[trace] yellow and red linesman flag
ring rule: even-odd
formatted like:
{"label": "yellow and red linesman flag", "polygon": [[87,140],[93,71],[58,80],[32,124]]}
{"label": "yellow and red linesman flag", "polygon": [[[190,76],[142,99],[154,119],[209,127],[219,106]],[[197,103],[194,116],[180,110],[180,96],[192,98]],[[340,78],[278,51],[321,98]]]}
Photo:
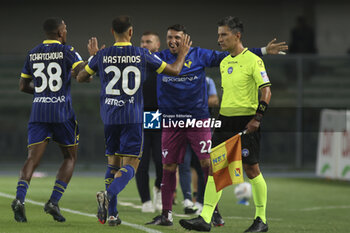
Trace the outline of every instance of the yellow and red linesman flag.
{"label": "yellow and red linesman flag", "polygon": [[211,150],[210,154],[213,171],[213,176],[215,183],[217,192],[229,185],[236,184],[244,182],[243,177],[242,163],[241,146],[241,135],[237,134],[214,148]]}

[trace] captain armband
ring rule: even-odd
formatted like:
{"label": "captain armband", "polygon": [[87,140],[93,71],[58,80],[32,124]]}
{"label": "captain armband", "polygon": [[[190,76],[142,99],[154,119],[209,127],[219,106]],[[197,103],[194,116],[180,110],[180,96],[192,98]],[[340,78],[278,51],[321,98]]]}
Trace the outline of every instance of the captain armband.
{"label": "captain armband", "polygon": [[255,114],[254,119],[260,122],[261,122],[262,119],[268,107],[268,104],[264,101],[260,101],[258,107],[256,111],[256,116]]}

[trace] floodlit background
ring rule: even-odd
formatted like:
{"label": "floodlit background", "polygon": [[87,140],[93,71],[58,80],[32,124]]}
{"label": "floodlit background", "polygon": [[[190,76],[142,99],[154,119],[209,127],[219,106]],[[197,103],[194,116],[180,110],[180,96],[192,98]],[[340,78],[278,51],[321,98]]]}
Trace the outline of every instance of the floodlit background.
{"label": "floodlit background", "polygon": [[[41,24],[47,17],[54,16],[62,17],[67,25],[67,44],[71,45],[80,53],[84,60],[89,59],[86,47],[88,39],[93,36],[97,37],[100,43],[109,46],[114,43],[110,30],[112,21],[115,16],[123,14],[132,16],[134,24],[134,35],[132,43],[138,46],[142,32],[151,30],[160,33],[162,49],[166,49],[165,38],[167,26],[177,23],[184,24],[193,41],[193,46],[218,50],[217,39],[217,23],[220,18],[230,15],[239,17],[244,23],[243,45],[247,47],[264,47],[272,38],[289,43],[290,50],[286,56],[278,55],[268,55],[263,57],[269,78],[272,84],[272,100],[262,124],[261,157],[261,167],[265,177],[284,177],[315,178],[318,153],[327,160],[319,160],[318,174],[323,177],[350,180],[350,147],[349,124],[346,119],[346,112],[340,112],[341,117],[325,119],[336,119],[337,124],[326,123],[321,126],[321,113],[323,109],[345,110],[350,107],[350,2],[337,0],[283,1],[272,0],[260,1],[250,0],[242,1],[226,0],[206,2],[198,1],[116,1],[101,0],[97,1],[24,1],[14,0],[1,2],[0,26],[1,33],[0,41],[0,176],[17,175],[27,155],[27,127],[32,101],[31,96],[18,90],[18,84],[21,71],[27,52],[45,39]],[[97,77],[91,84],[78,84],[73,80],[71,90],[74,108],[80,128],[80,140],[76,174],[87,174],[100,176],[102,183],[105,163],[103,126],[99,114],[99,81]],[[50,143],[38,171],[54,175],[61,158],[60,150],[54,143]],[[310,30],[304,30],[296,40],[292,40],[292,31],[296,26],[298,17],[303,17]],[[220,76],[218,68],[209,68],[206,73],[215,81],[218,93],[221,98]],[[350,199],[342,198],[339,204],[344,212],[350,213]],[[342,182],[343,192],[349,192],[349,181]],[[298,202],[304,195],[298,194],[291,202]],[[341,165],[345,166],[339,176],[335,174]],[[305,208],[317,205],[316,203],[306,203]],[[278,181],[272,190],[279,192]],[[307,227],[298,232],[310,232]],[[15,193],[15,182],[11,190]],[[315,218],[321,213],[315,212]],[[289,193],[293,198],[293,190]],[[289,219],[287,213],[284,219]],[[134,193],[137,201],[136,189]],[[293,224],[290,228],[293,233]]]}

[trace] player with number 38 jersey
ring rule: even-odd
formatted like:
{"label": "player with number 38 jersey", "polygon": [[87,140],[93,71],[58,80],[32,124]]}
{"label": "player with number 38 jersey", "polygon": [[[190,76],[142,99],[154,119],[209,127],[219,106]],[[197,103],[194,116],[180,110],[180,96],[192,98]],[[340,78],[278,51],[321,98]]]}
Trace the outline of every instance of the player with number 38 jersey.
{"label": "player with number 38 jersey", "polygon": [[31,50],[27,56],[21,75],[22,78],[28,78],[33,79],[34,85],[34,94],[31,114],[29,122],[44,122],[53,123],[64,122],[70,119],[74,116],[70,91],[71,75],[71,70],[75,68],[78,64],[83,62],[79,54],[75,52],[73,47],[61,44],[61,42],[57,40],[44,40],[43,43]]}
{"label": "player with number 38 jersey", "polygon": [[13,201],[11,206],[14,213],[14,217],[17,222],[26,222],[25,209],[25,199],[33,173],[38,166],[48,144],[50,139],[58,143],[63,156],[63,161],[57,173],[55,184],[50,198],[44,207],[44,211],[52,216],[55,221],[64,222],[65,218],[61,215],[58,203],[66,189],[73,173],[76,160],[79,140],[79,128],[72,107],[70,91],[71,77],[76,76],[77,72],[84,67],[84,63],[79,55],[71,46],[65,45],[67,38],[67,27],[64,21],[60,18],[47,18],[43,24],[43,28],[46,35],[46,40],[31,50],[27,56],[24,67],[22,70],[19,86],[20,91],[33,95],[32,111],[28,125],[28,156],[21,170],[19,180],[17,184],[16,198]]}

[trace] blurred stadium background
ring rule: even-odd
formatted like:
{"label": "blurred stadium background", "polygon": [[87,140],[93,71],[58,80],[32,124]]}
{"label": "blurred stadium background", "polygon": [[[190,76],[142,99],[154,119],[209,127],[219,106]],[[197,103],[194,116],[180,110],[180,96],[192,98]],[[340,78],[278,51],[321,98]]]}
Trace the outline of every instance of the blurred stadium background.
{"label": "blurred stadium background", "polygon": [[[191,1],[122,1],[102,0],[93,2],[89,1],[71,1],[63,0],[58,2],[13,0],[2,1],[0,19],[1,30],[0,43],[0,142],[1,154],[0,158],[1,192],[15,194],[16,179],[27,155],[27,124],[30,112],[32,99],[30,95],[19,92],[18,87],[19,77],[27,52],[45,39],[42,29],[42,23],[45,18],[56,15],[64,19],[68,28],[68,44],[72,45],[86,61],[88,57],[86,46],[89,37],[96,36],[101,44],[111,45],[113,41],[110,31],[111,20],[117,15],[124,14],[132,16],[135,25],[134,30],[133,44],[138,45],[142,32],[148,30],[156,31],[161,35],[162,49],[166,49],[165,38],[166,29],[169,25],[180,23],[186,26],[195,46],[219,50],[217,43],[217,21],[224,16],[230,15],[239,16],[245,25],[244,45],[248,47],[263,47],[274,37],[291,45],[291,31],[299,16],[304,16],[315,33],[315,45],[317,52],[311,54],[299,53],[289,53],[285,56],[267,56],[263,57],[272,85],[272,100],[266,117],[263,122],[261,157],[261,167],[269,185],[269,206],[273,232],[347,232],[350,224],[345,220],[349,215],[349,183],[336,181],[332,183],[322,180],[303,178],[315,178],[321,110],[326,108],[337,109],[348,109],[350,104],[350,2],[337,0],[284,1],[280,0],[212,1],[208,3]],[[73,79],[72,88],[73,105],[80,128],[80,143],[76,172],[69,189],[62,201],[62,206],[90,213],[95,212],[94,193],[103,186],[102,180],[105,166],[103,126],[99,114],[99,81],[97,77],[91,84],[77,84]],[[55,143],[50,143],[41,164],[37,170],[54,175],[62,157]],[[29,197],[34,200],[46,201],[52,181],[43,180],[34,182]],[[4,225],[8,232],[17,232],[17,225],[6,225],[13,217],[9,207],[10,199],[1,199],[0,204],[0,226]],[[40,219],[37,223],[35,230],[22,230],[28,232],[63,232],[55,225],[41,229],[45,221]],[[240,216],[247,217],[243,220],[236,216],[242,229],[247,225],[253,212],[252,205],[249,213],[236,206]],[[219,96],[221,96],[219,69],[215,68],[207,69],[208,76],[214,78]],[[224,195],[223,217],[232,215],[232,210],[224,207],[230,205],[233,190],[231,186],[231,194]],[[123,197],[132,196],[134,203],[140,204],[134,183],[131,183]],[[77,226],[86,229],[96,224],[86,223],[86,219],[80,219]],[[93,176],[91,184],[78,182],[83,179],[78,174]],[[154,215],[149,214],[134,222],[141,225]],[[276,177],[292,177],[299,178],[296,185],[295,180],[280,180]],[[73,218],[70,232],[79,232]],[[33,216],[42,211],[30,206]],[[173,232],[183,231],[177,223]],[[133,223],[134,218],[128,215],[125,220]],[[100,186],[95,189],[95,185],[100,181],[95,177],[101,177]],[[322,204],[321,210],[311,208]],[[123,213],[128,211],[127,207],[122,208]],[[181,207],[175,207],[176,211],[181,211]],[[299,212],[303,208],[310,212]],[[233,223],[227,218],[228,226]],[[77,198],[87,202],[77,202]],[[233,232],[227,227],[225,231]],[[295,211],[291,214],[290,207]]]}
{"label": "blurred stadium background", "polygon": [[[273,37],[291,44],[291,30],[295,26],[297,17],[304,16],[315,33],[315,46],[318,52],[311,54],[293,53],[286,56],[265,56],[264,60],[272,85],[273,95],[269,111],[263,123],[262,156],[262,167],[281,170],[292,169],[305,170],[314,172],[316,161],[320,110],[324,108],[347,109],[350,103],[350,57],[348,53],[350,46],[350,17],[348,13],[350,3],[335,0],[330,3],[326,1],[255,1],[251,0],[243,2],[233,1],[224,1],[198,4],[194,2],[180,1],[169,3],[158,1],[145,2],[131,1],[121,3],[114,1],[99,1],[93,4],[89,4],[82,1],[61,1],[54,5],[47,5],[45,1],[3,1],[0,17],[2,33],[0,40],[0,136],[1,153],[0,162],[4,169],[13,169],[9,164],[21,165],[26,157],[26,128],[31,106],[31,96],[18,92],[18,81],[26,53],[45,38],[41,26],[45,18],[51,16],[60,16],[65,20],[68,28],[68,41],[86,60],[88,56],[86,47],[87,41],[91,36],[96,36],[102,44],[110,45],[114,42],[110,32],[111,21],[115,15],[126,14],[133,16],[135,28],[133,44],[138,45],[142,31],[153,30],[160,34],[163,49],[166,48],[165,35],[167,26],[176,23],[185,24],[193,40],[193,45],[218,50],[217,42],[217,20],[224,16],[233,15],[241,17],[245,27],[244,45],[248,47],[264,47]],[[80,125],[80,141],[78,169],[89,169],[99,165],[103,166],[104,141],[102,124],[99,115],[99,80],[95,79],[91,84],[79,84],[72,82],[73,105]],[[43,160],[47,165],[62,160],[56,145],[51,144]],[[221,95],[220,78],[217,68],[207,69],[208,76],[214,78],[219,95]]]}

